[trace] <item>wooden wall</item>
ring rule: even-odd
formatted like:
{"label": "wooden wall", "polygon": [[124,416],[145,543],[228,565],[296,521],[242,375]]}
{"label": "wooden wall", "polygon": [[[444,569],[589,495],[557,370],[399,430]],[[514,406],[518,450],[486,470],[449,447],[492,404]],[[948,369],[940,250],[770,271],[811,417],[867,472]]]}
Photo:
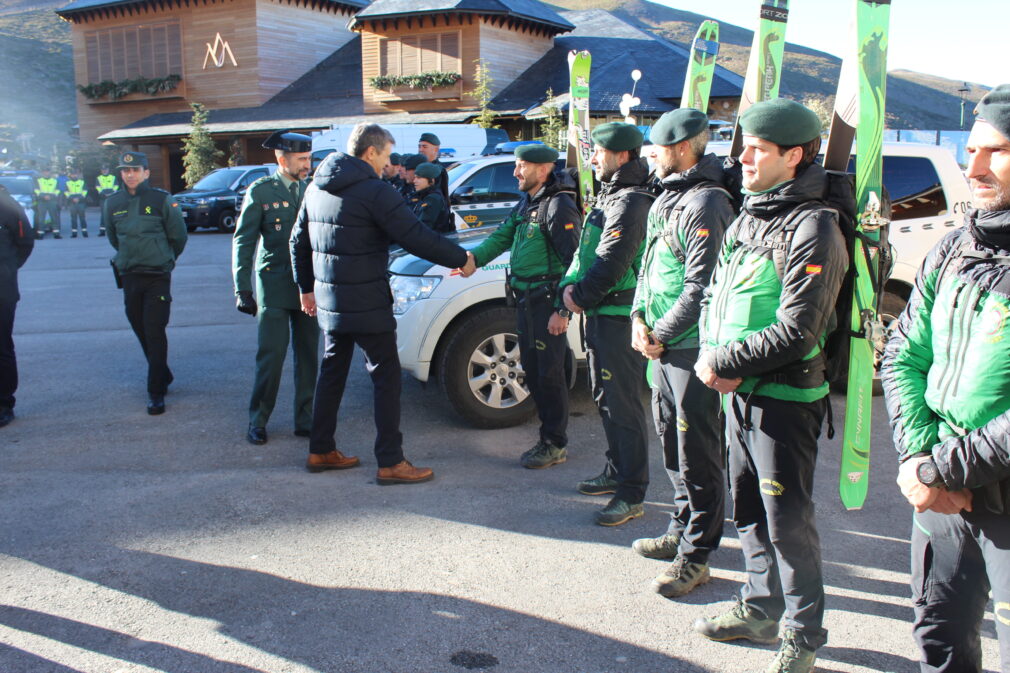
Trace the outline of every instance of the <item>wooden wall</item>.
{"label": "wooden wall", "polygon": [[541,32],[533,32],[526,30],[520,32],[515,29],[496,25],[484,17],[480,24],[480,57],[486,60],[492,79],[492,95],[497,95],[550,50],[553,45],[553,39]]}

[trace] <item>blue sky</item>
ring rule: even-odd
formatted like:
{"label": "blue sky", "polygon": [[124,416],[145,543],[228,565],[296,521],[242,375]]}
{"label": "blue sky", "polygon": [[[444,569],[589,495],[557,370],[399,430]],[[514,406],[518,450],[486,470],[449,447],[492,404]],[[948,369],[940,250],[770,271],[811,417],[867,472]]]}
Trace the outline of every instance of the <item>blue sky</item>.
{"label": "blue sky", "polygon": [[[908,69],[957,80],[964,80],[989,86],[1010,82],[1010,59],[1006,57],[1010,26],[1010,0],[894,0],[892,5],[889,56],[889,69]],[[786,37],[788,41],[842,56],[845,45],[846,27],[853,12],[854,0],[792,0],[790,4],[790,14]],[[754,30],[761,0],[653,0],[660,3]]]}

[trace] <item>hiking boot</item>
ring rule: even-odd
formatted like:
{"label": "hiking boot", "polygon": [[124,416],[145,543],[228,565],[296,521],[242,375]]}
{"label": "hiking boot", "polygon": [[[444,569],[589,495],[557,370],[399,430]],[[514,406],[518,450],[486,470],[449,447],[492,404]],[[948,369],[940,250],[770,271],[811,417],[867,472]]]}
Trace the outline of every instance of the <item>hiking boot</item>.
{"label": "hiking boot", "polygon": [[673,559],[677,557],[680,539],[680,535],[670,533],[654,538],[646,538],[636,539],[632,544],[632,550],[644,557],[654,559]]}
{"label": "hiking boot", "polygon": [[429,468],[423,468],[414,467],[408,460],[404,460],[394,466],[378,468],[376,482],[380,485],[405,484],[418,483],[429,481],[434,478],[433,471]]}
{"label": "hiking boot", "polygon": [[757,610],[750,608],[737,597],[736,603],[730,611],[716,617],[696,620],[693,628],[704,637],[720,642],[739,639],[743,639],[762,644],[774,644],[778,637],[778,622],[767,618]]}
{"label": "hiking boot", "polygon": [[653,583],[653,590],[667,598],[674,598],[686,595],[698,586],[709,581],[710,577],[710,571],[707,563],[690,562],[684,557],[678,555],[662,574],[656,577]]}
{"label": "hiking boot", "polygon": [[616,526],[624,523],[634,518],[641,517],[644,513],[644,507],[642,503],[637,503],[633,504],[614,496],[606,506],[595,514],[595,523],[602,526]]}
{"label": "hiking boot", "polygon": [[766,673],[809,673],[813,670],[817,652],[808,649],[801,645],[795,631],[788,629],[783,633],[783,639],[777,654],[768,668]]}
{"label": "hiking boot", "polygon": [[596,477],[580,482],[577,487],[578,492],[587,495],[604,495],[616,493],[618,483],[606,470]]}
{"label": "hiking boot", "polygon": [[542,440],[536,444],[533,448],[523,454],[520,459],[520,463],[524,468],[531,469],[540,469],[565,462],[567,457],[567,453],[565,448],[559,447],[546,440]]}

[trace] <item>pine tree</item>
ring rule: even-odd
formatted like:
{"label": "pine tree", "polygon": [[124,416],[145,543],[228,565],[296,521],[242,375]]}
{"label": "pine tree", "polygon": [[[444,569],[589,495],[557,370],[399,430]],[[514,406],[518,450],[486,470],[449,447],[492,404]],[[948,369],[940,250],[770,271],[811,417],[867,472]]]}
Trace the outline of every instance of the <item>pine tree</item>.
{"label": "pine tree", "polygon": [[475,85],[473,90],[467,93],[477,100],[480,112],[473,122],[482,128],[499,128],[494,122],[497,115],[490,107],[493,79],[490,74],[487,63],[482,57],[474,61],[476,66],[475,73]]}
{"label": "pine tree", "polygon": [[541,106],[544,116],[539,128],[542,135],[537,139],[560,151],[564,151],[564,141],[567,129],[567,124],[551,87],[547,89],[545,102]]}
{"label": "pine tree", "polygon": [[208,113],[201,103],[191,103],[193,114],[190,134],[184,139],[183,144],[184,151],[183,162],[185,169],[183,177],[187,187],[191,187],[210,172],[218,167],[217,163],[225,154],[217,148],[205,125]]}

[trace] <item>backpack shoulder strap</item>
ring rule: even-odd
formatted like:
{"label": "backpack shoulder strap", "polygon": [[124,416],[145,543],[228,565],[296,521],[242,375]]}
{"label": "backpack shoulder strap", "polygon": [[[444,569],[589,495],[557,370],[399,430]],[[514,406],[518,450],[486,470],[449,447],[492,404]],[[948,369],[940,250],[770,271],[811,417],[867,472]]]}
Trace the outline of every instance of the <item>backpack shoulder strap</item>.
{"label": "backpack shoulder strap", "polygon": [[665,240],[678,262],[682,264],[686,262],[686,251],[680,236],[680,228],[681,218],[686,207],[685,202],[688,196],[703,189],[710,189],[724,193],[732,203],[732,197],[727,190],[713,182],[707,180],[698,183],[683,193],[677,201],[671,213],[672,226],[665,227],[661,237]]}

